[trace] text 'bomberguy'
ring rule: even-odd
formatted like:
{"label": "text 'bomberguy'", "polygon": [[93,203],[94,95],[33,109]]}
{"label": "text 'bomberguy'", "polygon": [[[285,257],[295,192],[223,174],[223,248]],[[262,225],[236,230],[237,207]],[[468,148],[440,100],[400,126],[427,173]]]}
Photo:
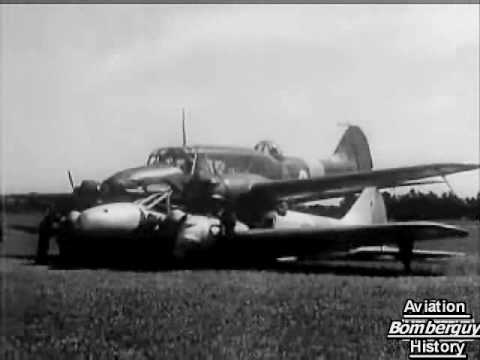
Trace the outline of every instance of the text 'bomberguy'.
{"label": "text 'bomberguy'", "polygon": [[476,323],[472,315],[467,312],[466,302],[456,302],[443,299],[428,299],[421,301],[416,301],[408,298],[403,309],[402,320],[391,320],[387,339],[399,339],[409,343],[409,359],[467,359],[466,346],[468,342],[480,339],[480,323]]}

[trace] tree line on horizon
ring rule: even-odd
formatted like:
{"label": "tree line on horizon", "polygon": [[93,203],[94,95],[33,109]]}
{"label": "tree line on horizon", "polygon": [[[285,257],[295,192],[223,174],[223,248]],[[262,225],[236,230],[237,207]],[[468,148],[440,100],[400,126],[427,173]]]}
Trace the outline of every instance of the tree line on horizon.
{"label": "tree line on horizon", "polygon": [[[386,207],[388,217],[392,220],[420,220],[443,219],[461,219],[480,220],[480,190],[475,197],[471,197],[461,198],[451,192],[445,192],[439,195],[433,192],[424,192],[418,191],[413,188],[408,192],[401,195],[393,194],[387,191],[382,192]],[[342,199],[338,205],[328,206],[318,204],[307,207],[308,211],[315,214],[340,218],[347,212],[355,201],[358,195],[349,195]]]}
{"label": "tree line on horizon", "polygon": [[[385,203],[389,219],[394,220],[419,220],[442,219],[463,219],[480,220],[480,190],[475,197],[471,197],[461,198],[451,192],[445,192],[440,195],[430,191],[426,193],[418,191],[412,188],[409,192],[401,195],[392,194],[386,191],[382,193]],[[49,201],[41,200],[36,195],[6,195],[0,205],[0,211],[22,212],[45,211]],[[342,199],[338,205],[324,205],[318,204],[307,206],[297,206],[303,210],[314,214],[339,218],[345,214],[355,201],[358,195],[349,195]],[[58,201],[57,196],[53,195],[49,198],[53,204]]]}

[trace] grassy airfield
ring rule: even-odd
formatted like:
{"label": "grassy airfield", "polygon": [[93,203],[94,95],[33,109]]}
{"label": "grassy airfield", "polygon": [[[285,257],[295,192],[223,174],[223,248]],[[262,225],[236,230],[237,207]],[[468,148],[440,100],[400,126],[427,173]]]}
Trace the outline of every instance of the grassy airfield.
{"label": "grassy airfield", "polygon": [[[16,255],[0,257],[2,303],[0,335],[0,354],[14,358],[114,358],[125,359],[196,358],[271,359],[286,358],[349,359],[407,359],[407,343],[385,339],[390,320],[399,319],[406,299],[443,298],[467,302],[469,309],[480,323],[480,304],[479,233],[478,224],[463,223],[471,232],[469,238],[421,244],[425,248],[445,249],[468,252],[467,258],[440,263],[413,263],[414,276],[403,276],[401,264],[391,262],[364,263],[354,262],[327,262],[259,270],[251,269],[232,270],[220,269],[142,271],[107,269],[57,269],[53,267],[33,265],[29,256],[35,248],[35,238],[17,231],[4,229],[5,238],[0,246],[2,255]],[[480,359],[480,341],[467,345],[470,359]],[[12,223],[36,222],[36,216],[16,215],[6,219]]]}

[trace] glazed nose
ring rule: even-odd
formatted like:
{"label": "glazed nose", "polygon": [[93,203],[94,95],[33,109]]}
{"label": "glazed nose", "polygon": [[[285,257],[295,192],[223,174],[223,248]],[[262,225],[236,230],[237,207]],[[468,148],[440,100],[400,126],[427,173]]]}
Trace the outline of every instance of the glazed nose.
{"label": "glazed nose", "polygon": [[132,203],[114,203],[110,204],[102,205],[87,209],[80,214],[76,222],[76,228],[86,235],[112,235],[127,234],[133,231],[139,226],[142,215],[140,208],[136,205]]}

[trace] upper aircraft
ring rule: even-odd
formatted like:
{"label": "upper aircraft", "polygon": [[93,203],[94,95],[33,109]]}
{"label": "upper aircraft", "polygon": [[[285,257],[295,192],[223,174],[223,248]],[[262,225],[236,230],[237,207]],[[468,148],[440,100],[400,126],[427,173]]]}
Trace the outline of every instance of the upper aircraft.
{"label": "upper aircraft", "polygon": [[183,146],[158,148],[150,153],[144,166],[123,170],[113,175],[94,188],[92,195],[98,190],[98,195],[105,198],[125,197],[126,194],[146,194],[156,192],[160,189],[168,187],[173,189],[177,193],[182,192],[186,184],[194,178],[222,178],[247,174],[271,180],[281,180],[304,179],[321,176],[360,171],[367,171],[372,169],[372,160],[368,143],[364,134],[358,126],[349,126],[340,140],[332,156],[326,159],[304,159],[284,155],[278,146],[270,141],[261,141],[252,148],[225,146],[188,146],[185,142]]}
{"label": "upper aircraft", "polygon": [[337,197],[360,192],[366,187],[386,188],[431,183],[436,181],[418,181],[422,179],[438,176],[443,178],[447,175],[478,168],[478,164],[442,163],[376,170],[372,170],[373,163],[367,139],[362,130],[357,126],[348,126],[331,157],[323,160],[306,160],[284,155],[276,145],[268,141],[261,141],[253,148],[210,146],[191,146],[169,147],[156,149],[148,156],[146,165],[121,171],[102,182],[98,187],[98,195],[118,201],[128,200],[129,196],[144,197],[150,194],[172,192],[172,202],[194,213],[206,213],[219,206],[225,207],[237,217],[251,226],[257,223],[267,211],[284,208],[288,203]]}

